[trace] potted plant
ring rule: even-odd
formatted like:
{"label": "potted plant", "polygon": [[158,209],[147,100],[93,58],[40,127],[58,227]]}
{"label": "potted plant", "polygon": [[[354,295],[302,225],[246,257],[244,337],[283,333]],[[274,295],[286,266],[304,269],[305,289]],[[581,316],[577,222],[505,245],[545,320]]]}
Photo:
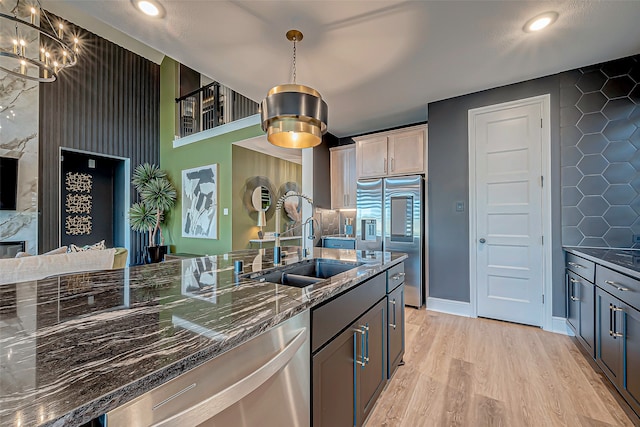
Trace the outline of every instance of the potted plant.
{"label": "potted plant", "polygon": [[[133,173],[132,182],[139,194],[140,201],[132,205],[129,211],[130,224],[132,229],[139,232],[148,232],[147,261],[151,263],[161,261],[167,252],[167,248],[164,244],[164,237],[161,226],[167,212],[175,205],[177,194],[175,189],[169,180],[166,173],[156,165],[145,163],[137,166]],[[158,237],[160,242],[157,244]]]}

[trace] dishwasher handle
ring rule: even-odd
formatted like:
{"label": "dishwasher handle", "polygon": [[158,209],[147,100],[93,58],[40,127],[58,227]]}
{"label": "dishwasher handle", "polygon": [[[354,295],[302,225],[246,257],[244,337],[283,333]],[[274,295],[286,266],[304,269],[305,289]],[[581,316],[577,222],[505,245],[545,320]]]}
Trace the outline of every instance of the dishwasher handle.
{"label": "dishwasher handle", "polygon": [[165,427],[179,425],[198,425],[218,414],[244,398],[262,385],[288,364],[307,339],[307,328],[303,328],[284,349],[255,371],[219,392],[195,405],[169,417],[154,424],[153,427]]}

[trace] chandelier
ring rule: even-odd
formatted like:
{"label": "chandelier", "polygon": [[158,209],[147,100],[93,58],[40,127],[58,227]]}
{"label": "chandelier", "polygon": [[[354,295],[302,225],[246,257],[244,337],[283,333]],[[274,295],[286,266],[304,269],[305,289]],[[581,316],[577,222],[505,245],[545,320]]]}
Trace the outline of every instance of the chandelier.
{"label": "chandelier", "polygon": [[78,36],[66,31],[65,23],[56,17],[55,24],[42,7],[39,0],[29,3],[18,0],[14,8],[5,14],[6,10],[0,10],[1,33],[0,44],[0,70],[19,77],[38,82],[52,82],[56,80],[59,72],[76,64],[78,53]]}
{"label": "chandelier", "polygon": [[286,34],[287,39],[293,42],[293,83],[276,86],[269,90],[267,96],[262,102],[260,107],[262,128],[267,134],[268,141],[274,145],[286,148],[307,148],[319,145],[322,141],[322,136],[327,130],[327,123],[328,109],[319,92],[308,86],[296,84],[296,43],[302,40],[303,34],[297,30],[289,30]]}

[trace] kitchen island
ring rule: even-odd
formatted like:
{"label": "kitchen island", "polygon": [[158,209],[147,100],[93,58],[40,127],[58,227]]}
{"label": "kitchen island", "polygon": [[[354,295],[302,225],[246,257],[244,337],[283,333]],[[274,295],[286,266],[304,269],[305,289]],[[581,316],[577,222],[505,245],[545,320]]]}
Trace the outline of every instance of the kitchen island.
{"label": "kitchen island", "polygon": [[[60,276],[39,281],[0,286],[0,336],[2,364],[0,370],[0,426],[80,425],[122,405],[302,312],[347,291],[406,259],[406,254],[313,248],[311,257],[357,262],[360,266],[316,283],[309,288],[297,288],[244,277],[234,272],[234,261],[243,261],[243,274],[272,269],[272,250],[244,250],[223,255],[173,261],[121,270]],[[284,264],[291,264],[300,261],[300,247],[284,247]]]}

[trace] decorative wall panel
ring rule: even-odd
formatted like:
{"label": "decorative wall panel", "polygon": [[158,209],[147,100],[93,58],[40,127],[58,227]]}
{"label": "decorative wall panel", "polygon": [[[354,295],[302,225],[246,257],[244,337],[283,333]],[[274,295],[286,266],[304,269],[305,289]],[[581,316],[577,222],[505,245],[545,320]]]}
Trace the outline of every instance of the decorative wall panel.
{"label": "decorative wall panel", "polygon": [[[16,211],[0,210],[0,242],[26,242],[25,249],[28,253],[35,254],[38,246],[38,102],[39,92],[38,83],[17,77],[0,70],[0,156],[18,159],[18,181]],[[10,13],[16,2],[0,2],[0,12]]]}
{"label": "decorative wall panel", "polygon": [[[81,53],[77,65],[65,71],[56,82],[40,84],[40,169],[41,185],[39,193],[41,218],[40,225],[40,251],[46,251],[58,246],[60,239],[60,230],[65,228],[60,223],[60,147],[130,159],[131,169],[143,162],[159,163],[159,66],[121,47],[90,33],[83,33],[82,43],[85,48]],[[139,233],[131,232],[131,263],[142,263],[141,250],[145,243],[145,236]],[[116,212],[118,216],[127,212]]]}
{"label": "decorative wall panel", "polygon": [[563,73],[561,77],[560,102],[562,182],[562,241],[564,245],[629,248],[633,247],[640,248],[640,244],[633,244],[633,234],[640,234],[640,142],[640,55]]}

